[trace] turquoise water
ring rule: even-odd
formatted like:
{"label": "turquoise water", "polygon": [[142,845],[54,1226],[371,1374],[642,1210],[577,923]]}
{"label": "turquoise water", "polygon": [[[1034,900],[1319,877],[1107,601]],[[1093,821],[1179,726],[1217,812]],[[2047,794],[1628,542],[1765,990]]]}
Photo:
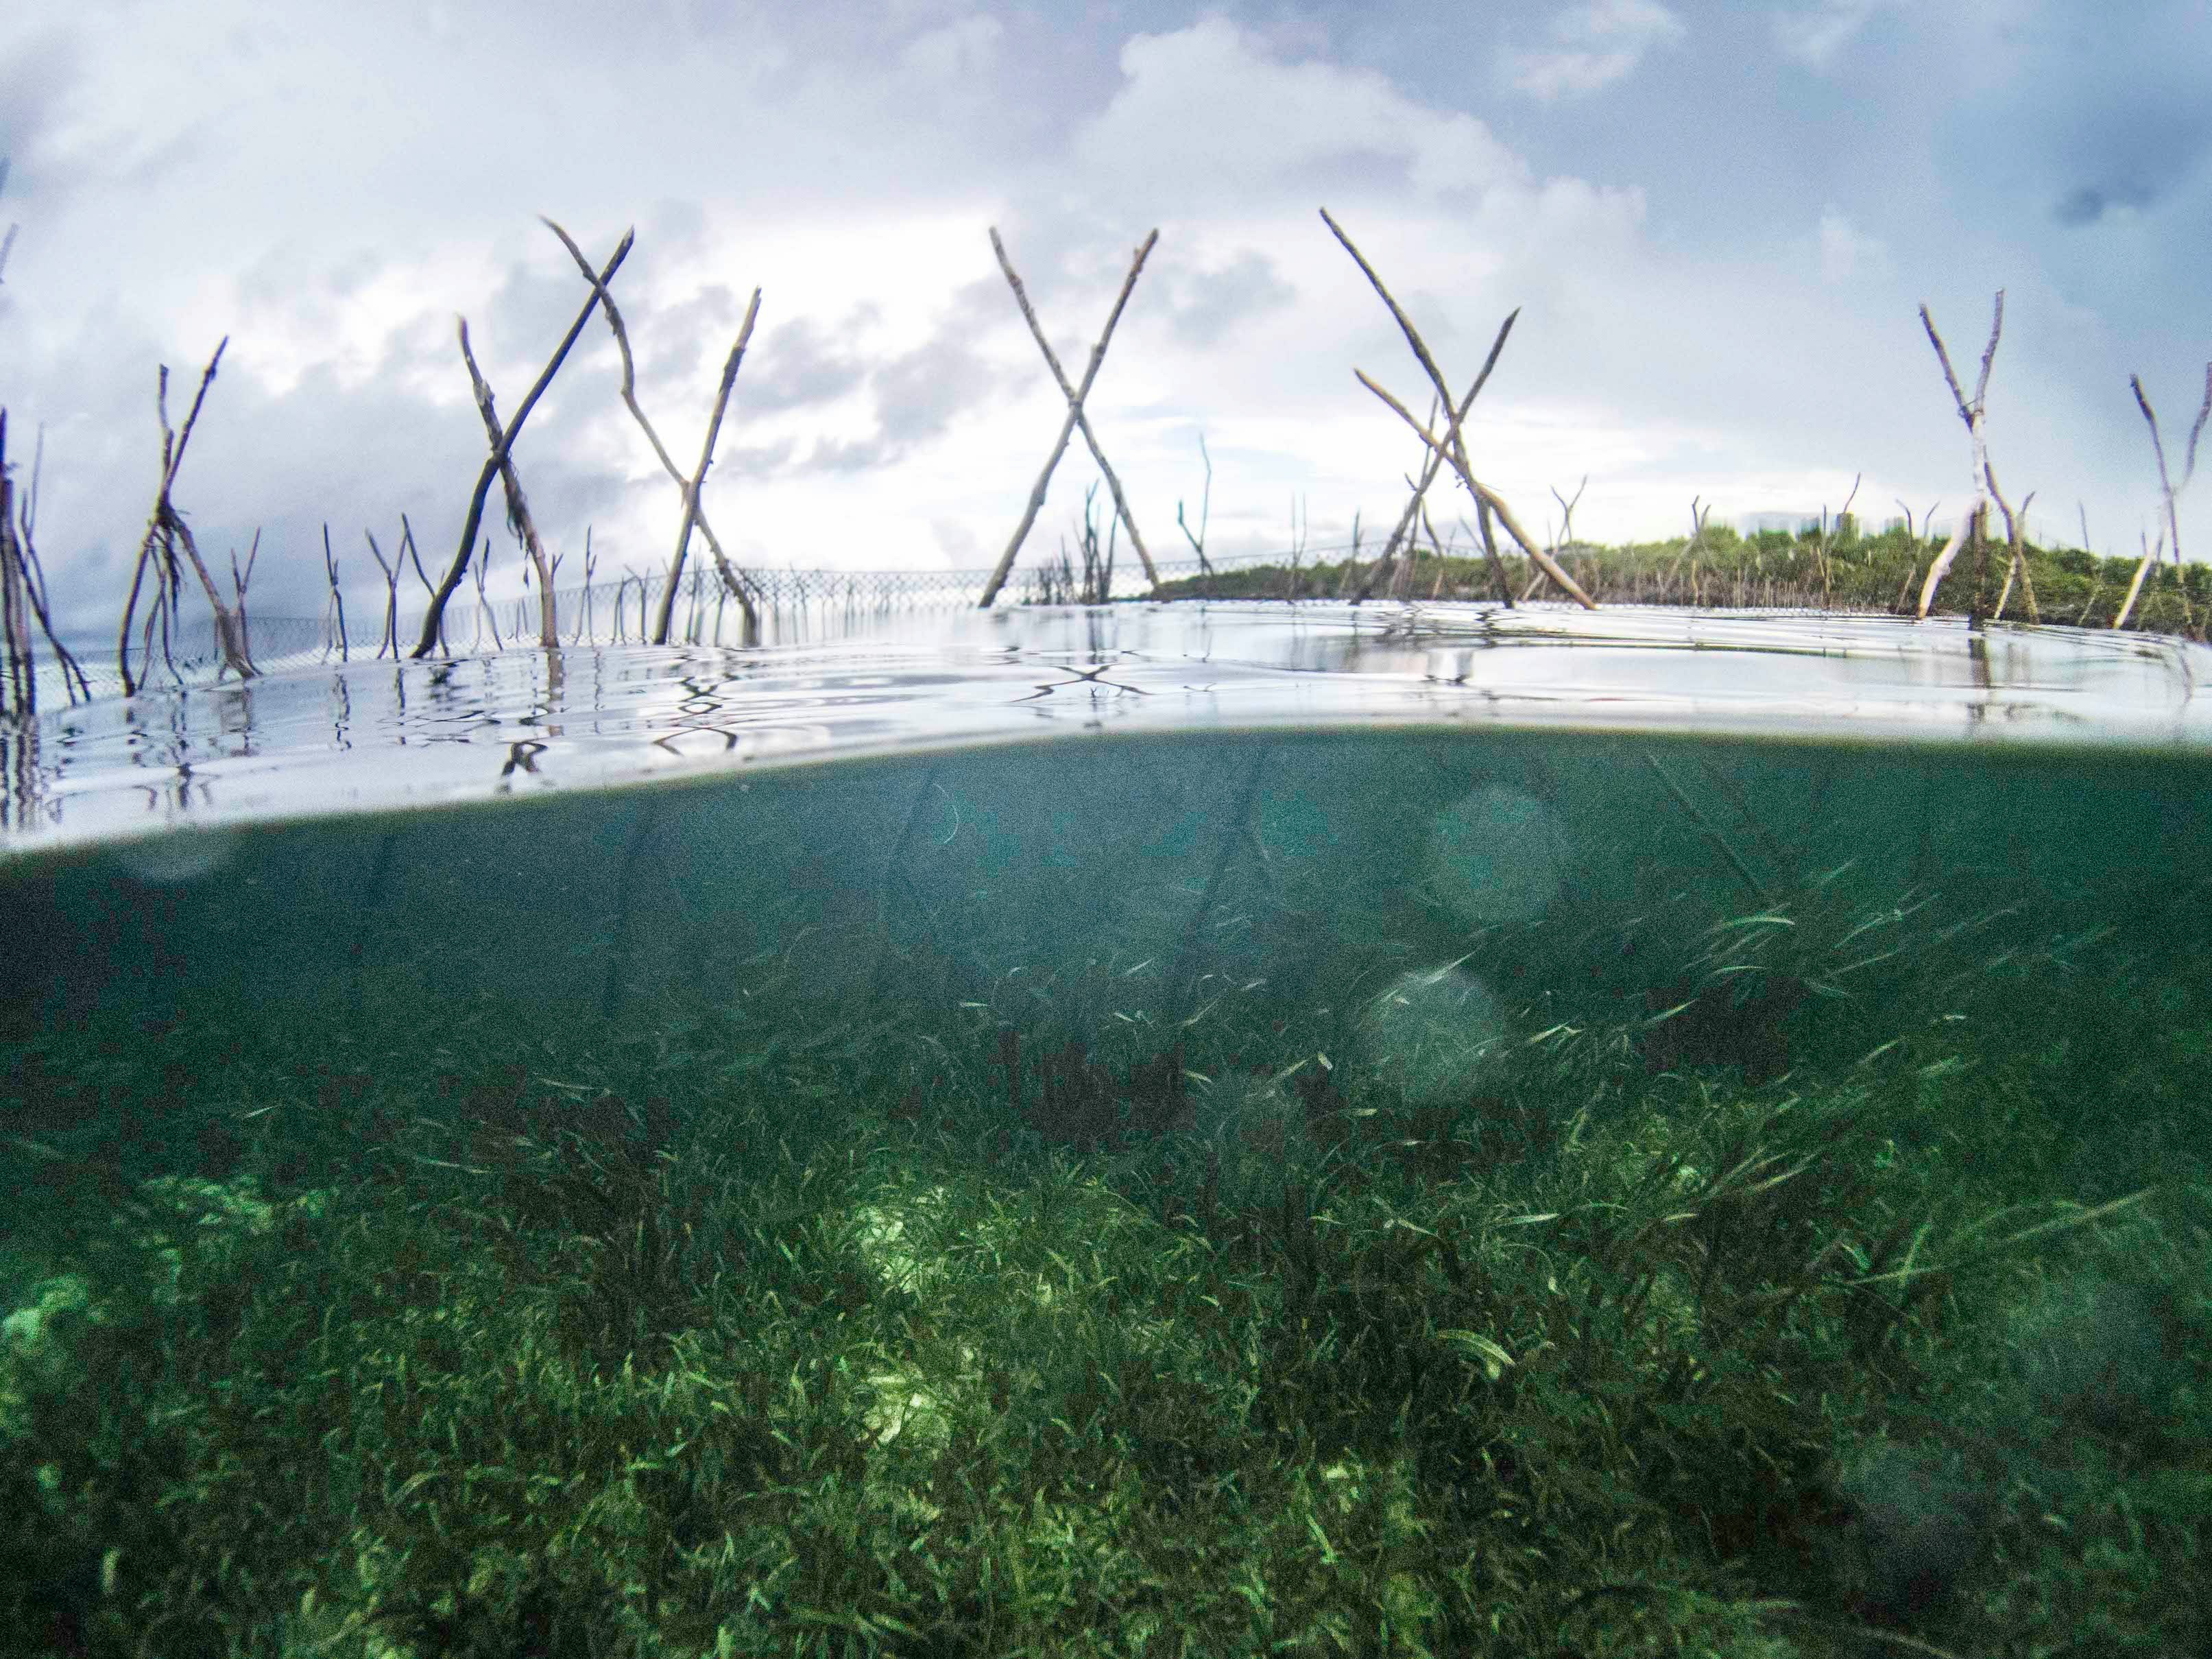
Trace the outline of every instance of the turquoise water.
{"label": "turquoise water", "polygon": [[[1936,1639],[2034,1625],[2023,1597],[2100,1598],[2143,1641],[2185,1639],[2142,1583],[2201,1571],[2209,1285],[2204,1130],[2211,728],[2192,692],[2211,657],[2178,642],[1863,619],[1212,605],[964,616],[888,638],[748,653],[596,648],[435,665],[350,665],[51,714],[9,770],[0,1030],[11,1205],[0,1251],[17,1371],[58,1376],[44,1332],[131,1293],[173,1363],[113,1382],[120,1418],[72,1431],[21,1376],[0,1395],[17,1487],[22,1606],[89,1644],[163,1607],[196,1631],[353,1643],[484,1590],[509,1498],[447,1497],[436,1551],[405,1475],[443,1466],[382,1407],[209,1421],[154,1472],[115,1449],[181,1399],[369,1397],[386,1364],[409,1319],[366,1292],[341,1306],[276,1267],[416,1227],[512,1287],[433,1298],[459,1322],[550,1282],[498,1244],[534,1216],[556,1252],[654,1226],[690,1301],[565,1352],[574,1389],[799,1306],[799,1221],[842,1233],[841,1274],[890,1272],[866,1246],[969,1202],[1065,1256],[1066,1211],[1025,1209],[1064,1178],[1086,1196],[1077,1243],[1148,1227],[1125,1261],[1160,1261],[1196,1237],[1273,1310],[1205,1364],[1115,1351],[1146,1376],[1238,1372],[1285,1342],[1287,1376],[1340,1378],[1231,1437],[1308,1494],[1385,1468],[1413,1523],[1327,1618],[1381,1619],[1403,1650],[1474,1651],[1474,1605],[1448,1559],[1504,1524],[1654,1529],[1653,1554],[1603,1580],[1687,1583],[1756,1651],[1759,1604]],[[1328,1300],[1329,1240],[1387,1253],[1405,1232],[1508,1243],[1550,1296],[1643,1259],[1663,1338],[1623,1314],[1610,1344],[1681,1343],[1680,1367],[1576,1376],[1575,1397],[1643,1401],[1673,1429],[1571,1443],[1607,1485],[1545,1489],[1510,1412],[1477,1447],[1484,1390],[1589,1344],[1603,1297],[1547,1338],[1449,1274],[1389,1304],[1409,1370],[1361,1370],[1370,1254]],[[560,1595],[630,1607],[671,1652],[768,1650],[855,1596],[913,1629],[924,1605],[866,1569],[805,1592],[784,1569],[696,1564],[744,1528],[691,1517],[656,1559],[661,1605],[563,1566]],[[965,1316],[914,1290],[912,1259],[801,1361],[937,1401],[939,1458],[991,1423],[1078,1418],[1052,1361],[936,1376],[869,1319],[949,1332]],[[1686,1498],[1664,1439],[1715,1403],[1735,1344],[1768,1377],[1765,1498]],[[325,1468],[296,1498],[320,1539],[258,1576],[195,1555],[240,1521],[221,1468]],[[709,1113],[731,1110],[788,1224],[741,1249],[678,1191]],[[1142,1555],[1195,1513],[1136,1452],[1126,1505],[1097,1499],[1075,1551]],[[847,1485],[904,1492],[899,1422],[877,1409]],[[116,1290],[117,1230],[142,1253],[182,1249],[185,1292]],[[516,1146],[583,1158],[566,1199],[524,1197]],[[563,1562],[616,1522],[554,1503],[537,1551]],[[1076,1613],[970,1590],[1040,1651]],[[252,1311],[185,1321],[197,1249]],[[319,1348],[322,1394],[236,1346],[264,1321],[271,1353]],[[1248,1553],[1286,1610],[1307,1598],[1280,1538]],[[1146,1431],[1109,1405],[1089,1421],[1102,1468]],[[933,1518],[868,1522],[921,1550],[952,1509],[936,1465]],[[1375,1423],[1333,1428],[1332,1392],[1375,1401]],[[1136,1591],[1077,1620],[1159,1620]],[[1808,1312],[1762,1325],[1795,1273]],[[1030,1461],[1004,1480],[1073,1502]],[[1041,1339],[971,1327],[959,1352]],[[540,1447],[554,1484],[592,1455]],[[1481,1519],[1479,1480],[1521,1495]],[[1820,1182],[1802,1212],[1759,1207]],[[1859,1316],[1892,1291],[1875,1347]]]}

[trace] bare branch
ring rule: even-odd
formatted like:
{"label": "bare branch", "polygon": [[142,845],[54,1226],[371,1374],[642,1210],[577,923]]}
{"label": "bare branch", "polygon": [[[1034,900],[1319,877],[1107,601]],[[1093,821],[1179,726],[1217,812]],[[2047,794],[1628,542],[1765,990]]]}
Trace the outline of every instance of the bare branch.
{"label": "bare branch", "polygon": [[626,258],[634,243],[634,230],[628,230],[595,282],[592,295],[535,383],[517,410],[482,468],[465,522],[464,531],[454,561],[434,594],[424,619],[422,634],[411,655],[418,659],[428,655],[437,642],[445,605],[467,571],[488,491],[528,417],[599,303],[608,283]]}
{"label": "bare branch", "polygon": [[[1129,270],[1091,356],[1080,386],[1070,390],[1048,349],[1047,355],[1068,398],[1068,411],[1052,451],[1032,489],[1021,520],[979,599],[979,608],[988,608],[1000,591],[1044,501],[1051,477],[1079,424],[1084,421],[1082,404],[1095,382],[1110,340],[1143,267],[1159,235],[1156,228],[1135,251]],[[1005,253],[995,228],[990,232],[994,248],[1034,332],[1037,331],[1033,312]],[[1157,586],[1157,576],[1146,557],[1147,574]],[[1085,427],[1086,441],[1092,443],[1094,456],[1099,453]],[[1121,495],[1117,483],[1114,489],[1118,502]],[[1133,541],[1137,535],[1132,524]]]}
{"label": "bare branch", "polygon": [[[653,642],[666,644],[672,611],[694,523],[705,526],[700,516],[700,492],[711,462],[730,395],[754,327],[761,301],[761,289],[755,289],[738,335],[725,364],[703,441],[699,462],[691,477],[682,483],[684,516],[668,580],[663,592]],[[734,579],[734,573],[710,537],[710,543],[727,588],[738,595],[741,606],[750,617],[752,605],[750,595]]]}
{"label": "bare branch", "polygon": [[[532,563],[540,574],[540,643],[546,646],[558,643],[554,597],[547,560],[511,456],[502,453],[499,467],[510,531],[522,542]],[[495,413],[492,392],[472,355],[465,318],[458,321],[459,343],[471,380],[472,391],[489,440],[495,452],[501,448],[501,429]]]}
{"label": "bare branch", "polygon": [[[1478,501],[1486,506],[1527,555],[1543,570],[1544,574],[1589,610],[1597,608],[1594,601],[1549,555],[1536,545],[1518,524],[1506,503],[1492,490],[1474,478],[1459,457],[1448,457],[1463,483]],[[1443,445],[1401,403],[1359,370],[1354,374],[1367,388],[1390,407],[1437,453],[1444,454]]]}
{"label": "bare branch", "polygon": [[[725,589],[738,600],[750,634],[757,627],[757,619],[750,591],[727,556],[697,500],[697,486],[688,483],[636,399],[634,359],[626,329],[612,296],[579,247],[562,226],[549,218],[541,219],[562,243],[602,303],[623,363],[622,397],[669,476],[686,495],[687,523],[695,523],[706,539]],[[716,427],[753,327],[762,297],[758,288],[755,289],[740,333],[726,364],[714,418]],[[679,535],[678,567],[685,538]],[[669,586],[672,594],[677,573],[672,573]],[[710,456],[714,441],[711,434],[706,449]]]}
{"label": "bare branch", "polygon": [[1959,413],[1968,429],[1972,453],[1973,501],[1926,574],[1918,602],[1917,617],[1925,619],[1936,592],[1967,534],[1979,536],[1981,518],[1994,491],[1994,482],[1988,461],[1984,422],[1985,393],[2002,324],[2003,289],[1996,293],[1990,335],[1983,358],[1976,392],[1971,402],[1963,395],[1942,341],[1924,302],[1918,313],[1939,360]]}
{"label": "bare branch", "polygon": [[[1443,440],[1440,442],[1399,403],[1358,370],[1360,380],[1392,406],[1455,473],[1472,495],[1486,502],[1514,537],[1550,576],[1588,609],[1596,609],[1595,603],[1547,555],[1538,550],[1521,530],[1500,497],[1474,478],[1462,434],[1466,411],[1488,377],[1518,309],[1501,329],[1490,356],[1463,404],[1455,405],[1437,363],[1412,321],[1351,239],[1324,208],[1319,210],[1328,228],[1354,260],[1391,313],[1428,377],[1438,399],[1452,416]],[[1493,572],[1503,591],[1502,568]]]}

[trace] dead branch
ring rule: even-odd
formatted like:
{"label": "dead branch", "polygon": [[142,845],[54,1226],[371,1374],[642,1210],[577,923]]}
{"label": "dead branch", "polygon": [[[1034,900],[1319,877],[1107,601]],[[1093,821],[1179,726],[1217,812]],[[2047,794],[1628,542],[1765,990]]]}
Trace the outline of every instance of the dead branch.
{"label": "dead branch", "polygon": [[546,557],[510,453],[502,450],[501,426],[495,413],[493,394],[472,354],[465,318],[457,319],[459,347],[471,377],[473,394],[489,441],[500,458],[498,472],[504,493],[508,528],[520,542],[540,577],[540,645],[558,644],[553,593]]}
{"label": "dead branch", "polygon": [[349,660],[349,647],[337,562],[331,546],[327,523],[322,526],[322,537],[325,555],[325,565],[330,596],[325,619],[325,650],[328,645],[331,617],[335,616],[337,635],[343,663]]}
{"label": "dead branch", "polygon": [[[1111,494],[1120,523],[1129,530],[1133,544],[1153,587],[1159,586],[1157,569],[1135,525],[1119,479],[1108,461],[1083,409],[1082,403],[1042,331],[1026,290],[1012,265],[996,228],[992,227],[989,235],[997,260],[1012,290],[1024,317],[1064,397],[1067,398],[1077,425]],[[1158,234],[1155,228],[1144,247],[1148,251]]]}
{"label": "dead branch", "polygon": [[1212,573],[1205,551],[1205,539],[1210,513],[1211,462],[1202,430],[1198,436],[1205,468],[1205,483],[1201,506],[1201,524],[1197,532],[1194,535],[1185,520],[1183,505],[1180,499],[1177,504],[1177,524],[1193,547],[1200,565],[1202,575],[1210,578]]}
{"label": "dead branch", "polygon": [[527,419],[589,319],[611,278],[634,245],[634,229],[627,230],[605,268],[597,276],[592,294],[501,435],[483,467],[474,489],[455,559],[433,595],[417,644],[410,654],[417,659],[427,656],[439,640],[444,608],[467,571],[489,490]]}
{"label": "dead branch", "polygon": [[1994,478],[1989,465],[1984,428],[1984,399],[1994,357],[2001,334],[2004,292],[2000,289],[1995,296],[1992,326],[1982,360],[1976,392],[1971,402],[1965,397],[1926,303],[1920,306],[1918,313],[1939,360],[1959,413],[1968,428],[1972,447],[1973,500],[1926,574],[1918,603],[1917,617],[1926,618],[1938,586],[1948,573],[1966,537],[1971,532],[1978,546],[1983,539],[1983,521],[1989,501],[1995,496],[2010,524],[2012,514],[1996,493]]}
{"label": "dead branch", "polygon": [[1993,619],[2001,618],[2015,577],[2021,581],[2031,623],[2040,623],[2039,611],[2033,586],[2032,575],[2024,555],[2027,514],[2035,492],[2030,491],[2021,505],[2016,524],[2008,514],[2009,555],[2006,578],[1992,614]]}
{"label": "dead branch", "polygon": [[[1458,456],[1445,456],[1480,503],[1486,506],[1524,552],[1550,579],[1588,609],[1597,609],[1595,603],[1549,555],[1539,547],[1520,526],[1504,501],[1472,476]],[[1446,454],[1443,444],[1397,399],[1359,370],[1354,373],[1367,388],[1390,407],[1438,454]]]}
{"label": "dead branch", "polygon": [[[2158,467],[2162,498],[2177,574],[2182,570],[2176,500],[2193,476],[2199,440],[2212,413],[2212,363],[2208,363],[2204,398],[2189,436],[2183,480],[2179,487],[2172,483],[2156,418],[2137,376],[2131,374],[2129,382],[2148,427]],[[2180,586],[2185,623],[2193,629],[2194,621],[2185,580]]]}
{"label": "dead branch", "polygon": [[2148,572],[2162,556],[2166,532],[2161,528],[2157,544],[2151,546],[2147,532],[2142,537],[2144,553],[2137,566],[2124,599],[2117,612],[2111,626],[2115,631],[2124,628],[2136,603]]}
{"label": "dead branch", "polygon": [[380,659],[387,647],[392,649],[397,657],[396,598],[399,567],[385,559],[373,533],[365,527],[364,533],[373,556],[386,579],[387,589],[387,600],[377,654]]}
{"label": "dead branch", "polygon": [[[1363,600],[1371,590],[1375,579],[1390,565],[1443,460],[1440,452],[1425,447],[1423,471],[1414,492],[1367,582],[1361,586],[1356,598]],[[1462,422],[1492,373],[1519,314],[1517,307],[1503,322],[1478,376],[1467,394],[1453,410]],[[1488,534],[1488,507],[1477,500],[1478,517],[1485,527],[1483,544],[1496,597],[1509,609],[1515,605],[1502,562],[1496,551],[1494,538]],[[1432,417],[1437,404],[1432,397]]]}
{"label": "dead branch", "polygon": [[[762,290],[755,289],[738,336],[724,366],[697,465],[689,479],[682,482],[684,515],[668,581],[663,593],[655,629],[655,644],[666,644],[674,595],[683,570],[692,528],[696,523],[705,528],[700,516],[700,492],[711,462],[726,406],[757,316]],[[726,560],[714,548],[726,590],[736,593],[749,618],[751,613],[751,597],[736,580]]]}
{"label": "dead branch", "polygon": [[171,430],[166,410],[167,366],[161,366],[157,380],[157,410],[163,433],[161,478],[134,573],[118,633],[118,670],[125,696],[134,694],[139,684],[130,665],[130,630],[146,571],[152,565],[157,576],[157,595],[148,617],[142,665],[150,654],[152,630],[158,617],[166,646],[180,582],[175,550],[181,544],[214,613],[216,635],[224,667],[247,679],[255,674],[240,625],[209,574],[189,530],[173,502],[173,489],[193,430],[228,343],[226,335],[210,359],[181,431]]}
{"label": "dead branch", "polygon": [[[1068,402],[1068,411],[1050,454],[1032,489],[1020,521],[979,599],[979,608],[988,608],[1000,591],[1047,496],[1050,478],[1079,424],[1083,424],[1086,438],[1104,471],[1103,456],[1088,428],[1082,406],[1095,381],[1111,338],[1151,251],[1157,243],[1158,233],[1155,228],[1135,252],[1129,270],[1091,354],[1080,385],[1071,390],[1048,349],[1047,354]],[[992,228],[992,241],[1034,333],[1038,331],[1033,311],[1006,257],[997,230]],[[1157,587],[1158,579],[1148,556],[1144,559],[1148,575]],[[1113,489],[1119,509],[1121,496],[1117,483]],[[1141,544],[1131,523],[1133,539]]]}
{"label": "dead branch", "polygon": [[636,398],[635,363],[625,325],[611,295],[566,230],[550,218],[541,218],[569,252],[586,281],[592,283],[603,306],[623,362],[622,397],[668,474],[684,493],[685,518],[659,626],[659,643],[665,643],[671,599],[682,567],[690,526],[695,524],[709,545],[724,589],[739,602],[750,632],[757,621],[750,591],[727,557],[698,501],[700,483],[711,457],[725,407],[754,326],[762,296],[760,289],[755,289],[738,335],[724,367],[698,474],[689,481],[676,465]]}
{"label": "dead branch", "polygon": [[[0,407],[0,580],[11,584],[8,591],[36,618],[61,669],[64,689],[73,706],[81,696],[88,702],[92,695],[88,678],[76,659],[59,638],[52,623],[45,575],[34,543],[35,507],[43,447],[42,431],[34,452],[31,484],[19,500],[5,460],[6,410]],[[27,626],[18,623],[9,630],[10,641],[19,641],[25,674],[16,707],[18,715],[35,714],[35,662],[31,657]]]}
{"label": "dead branch", "polygon": [[36,675],[29,629],[30,603],[25,562],[19,552],[13,526],[15,515],[13,480],[9,477],[5,452],[5,413],[0,410],[0,654],[4,654],[5,680],[0,682],[0,714],[27,720],[36,713]]}
{"label": "dead branch", "polygon": [[[1589,609],[1596,609],[1595,602],[1552,560],[1527,538],[1500,497],[1474,477],[1467,456],[1462,428],[1465,416],[1462,406],[1454,404],[1438,368],[1415,326],[1356,246],[1324,208],[1320,215],[1389,310],[1431,383],[1438,399],[1453,416],[1444,441],[1439,441],[1398,401],[1358,370],[1354,371],[1364,385],[1390,405],[1454,471],[1473,497],[1486,503],[1528,555],[1566,592]],[[1502,329],[1498,344],[1465,403],[1470,405],[1504,342]]]}

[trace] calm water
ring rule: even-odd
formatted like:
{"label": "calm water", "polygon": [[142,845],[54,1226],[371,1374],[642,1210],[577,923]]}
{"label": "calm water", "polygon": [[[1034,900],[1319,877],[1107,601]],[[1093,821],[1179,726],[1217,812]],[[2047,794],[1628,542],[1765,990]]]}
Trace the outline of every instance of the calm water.
{"label": "calm water", "polygon": [[[85,1227],[164,1177],[198,1181],[195,1227],[237,1221],[232,1193],[346,1194],[416,1104],[455,1134],[524,1099],[590,1099],[584,1071],[618,1050],[672,1098],[707,1049],[722,1095],[842,1065],[851,1096],[996,1121],[1072,1158],[1094,1150],[1075,1076],[1133,1133],[1158,1066],[1183,1073],[1153,1131],[1213,1139],[1206,1203],[1303,1204],[1357,1161],[1291,1107],[1257,1161],[1243,1157],[1280,1076],[1327,1077],[1353,1119],[1398,1125],[1370,1149],[1434,1146],[1424,1204],[1508,1190],[1476,1157],[1488,1116],[1618,1125],[1661,1098],[1759,1103],[1875,1098],[1892,1114],[1867,1164],[1955,1208],[1924,1247],[1955,1263],[2031,1224],[2125,1200],[2118,1220],[2060,1226],[2031,1277],[1979,1281],[1978,1317],[1928,1338],[1958,1389],[2012,1390],[2051,1418],[2049,1443],[1961,1463],[1957,1402],[1861,1423],[1802,1478],[1847,1541],[1765,1588],[1928,1634],[1951,1602],[2061,1571],[1994,1517],[2112,1501],[2106,1474],[2053,1474],[2061,1431],[2106,1436],[2116,1468],[2203,1470],[2207,1254],[2203,1062],[2212,1046],[2205,873],[2212,863],[2212,718],[2193,695],[2212,653],[2166,641],[1862,618],[1219,605],[967,614],[845,641],[747,653],[599,648],[441,664],[361,664],[53,713],[9,751],[0,899],[0,1125],[13,1137],[0,1300],[33,1311],[83,1259]],[[1893,1270],[1875,1243],[1909,1203],[1893,1194],[1820,1261]],[[2176,1573],[2193,1522],[2170,1514],[2132,1559]],[[815,1093],[789,1122],[833,1136],[842,1093]],[[423,1181],[505,1154],[410,1152]],[[19,1318],[9,1339],[24,1365],[40,1328]]]}

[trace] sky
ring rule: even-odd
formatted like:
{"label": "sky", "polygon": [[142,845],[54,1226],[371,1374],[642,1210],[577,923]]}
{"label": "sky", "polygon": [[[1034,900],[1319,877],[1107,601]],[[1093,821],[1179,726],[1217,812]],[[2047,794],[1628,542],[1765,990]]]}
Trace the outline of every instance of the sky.
{"label": "sky", "polygon": [[[2004,326],[1985,402],[1990,463],[2038,540],[2135,555],[2160,520],[2157,469],[2128,376],[2142,376],[2177,478],[2212,356],[2212,10],[2161,0],[1792,0],[1170,4],[763,3],[287,0],[19,0],[0,9],[0,235],[17,227],[0,279],[0,398],[19,484],[42,438],[36,537],[65,627],[111,626],[159,483],[158,366],[179,422],[216,343],[229,339],[175,495],[216,568],[261,532],[251,599],[262,616],[319,612],[325,524],[350,602],[382,592],[364,532],[391,553],[404,513],[433,574],[452,562],[487,444],[455,336],[460,316],[505,419],[588,297],[545,215],[602,262],[630,228],[635,245],[611,286],[635,349],[638,399],[683,465],[696,461],[720,371],[756,287],[761,306],[702,500],[724,545],[744,564],[874,569],[988,568],[1003,551],[1066,410],[991,252],[995,226],[1070,376],[1078,379],[1139,242],[1159,232],[1085,408],[1156,557],[1187,556],[1212,461],[1207,550],[1223,556],[1386,535],[1420,442],[1353,378],[1358,368],[1425,413],[1429,385],[1386,311],[1318,216],[1325,206],[1362,246],[1462,392],[1509,312],[1519,320],[1467,428],[1475,471],[1534,532],[1557,535],[1566,496],[1577,539],[1611,543],[1686,533],[1694,498],[1723,524],[1760,512],[1829,512],[1947,520],[1970,495],[1972,450],[1916,309],[1928,305],[1970,394],[2000,289]],[[681,500],[620,398],[620,358],[596,315],[515,446],[519,471],[563,586],[580,579],[587,529],[599,579],[662,568],[675,544]],[[1095,471],[1079,435],[1058,470],[1024,562],[1070,544]],[[2212,553],[2212,482],[2180,497],[2184,553]],[[520,563],[494,497],[493,588],[515,592]],[[1438,529],[1451,531],[1465,496],[1438,490]]]}

